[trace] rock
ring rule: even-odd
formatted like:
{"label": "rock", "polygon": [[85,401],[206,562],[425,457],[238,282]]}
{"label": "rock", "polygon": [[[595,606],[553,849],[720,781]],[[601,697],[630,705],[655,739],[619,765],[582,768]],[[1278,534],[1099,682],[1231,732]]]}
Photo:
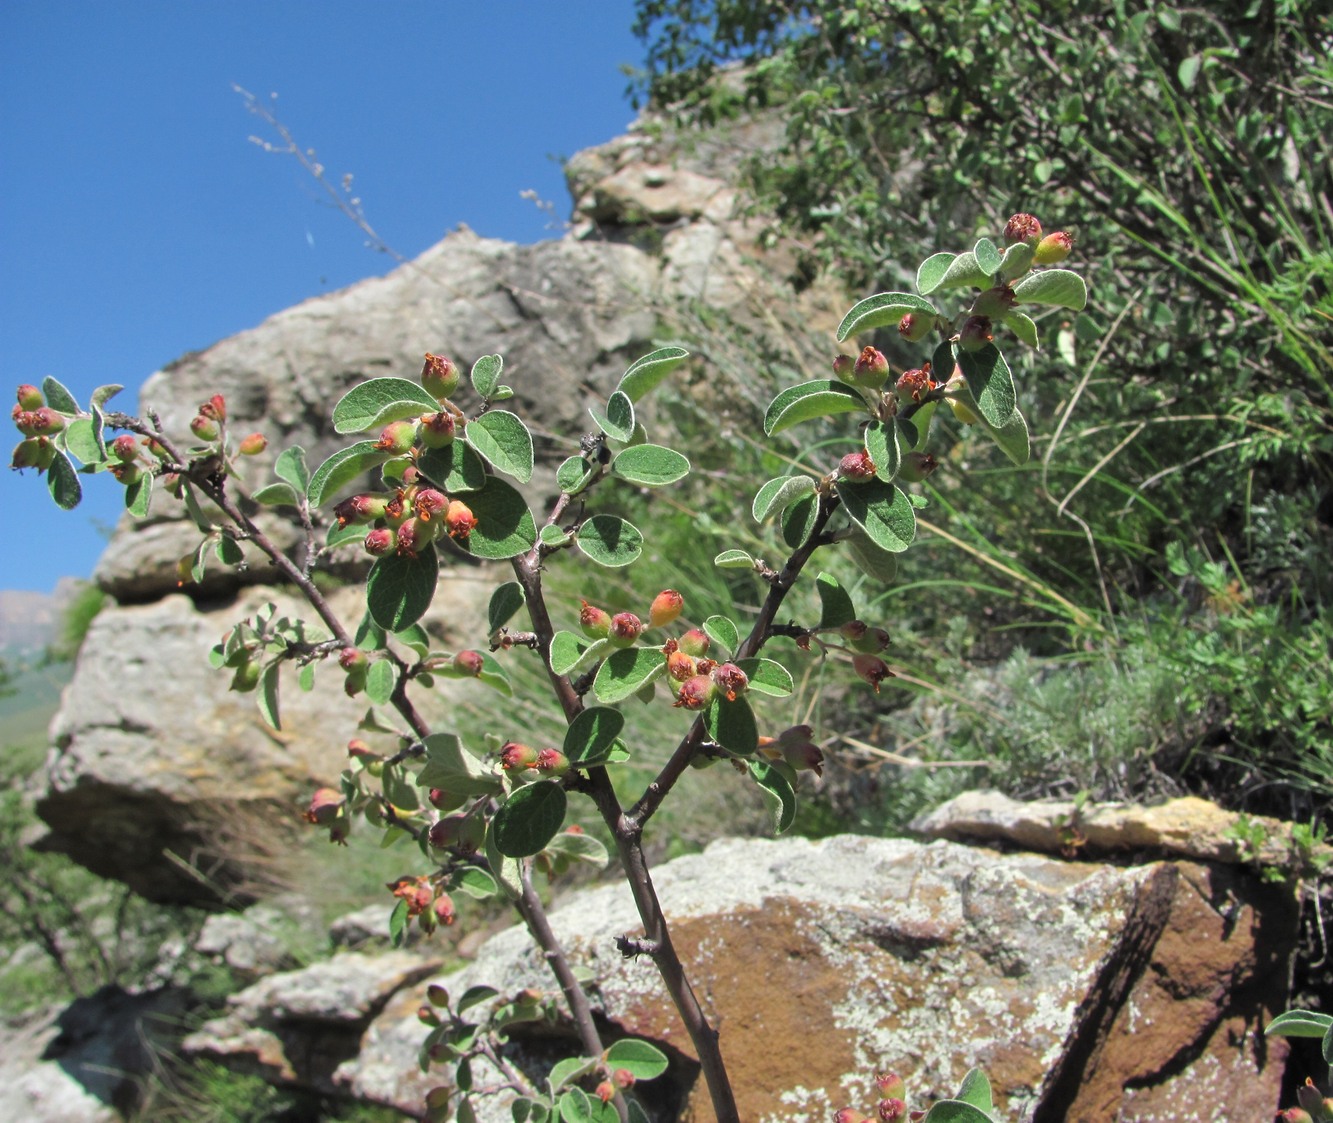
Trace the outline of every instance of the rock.
{"label": "rock", "polygon": [[[1254,1033],[1283,1003],[1296,918],[1289,898],[1238,869],[1183,861],[1116,867],[960,846],[843,836],[822,840],[726,840],[655,870],[655,881],[673,924],[673,938],[722,1040],[743,1119],[775,1123],[827,1119],[839,1105],[874,1103],[872,1074],[887,1068],[903,1073],[915,1098],[949,1095],[970,1066],[982,1065],[996,1087],[1001,1117],[1079,1121],[1196,1118],[1199,1102],[1225,1103],[1234,1118],[1259,1118],[1275,1110],[1286,1046]],[[647,958],[627,960],[616,950],[615,937],[642,931],[624,885],[579,892],[551,918],[575,965],[596,979],[589,993],[612,1038],[625,1033],[654,1040],[674,1059],[669,1075],[640,1089],[659,1119],[712,1120],[689,1041]],[[444,1065],[422,1075],[415,1060],[425,1032],[414,1014],[424,1000],[424,983],[397,990],[331,1079],[352,1096],[419,1112],[425,1091],[447,1079]],[[439,980],[454,995],[484,982],[508,995],[530,986],[552,993],[554,985],[523,929],[514,928],[488,941],[473,964]],[[569,1026],[514,1026],[513,1062],[539,1077],[554,1058],[579,1052]],[[262,1002],[245,1000],[250,1019],[232,1034],[239,1041],[266,1021]],[[293,1064],[291,1080],[313,1087],[328,1079],[327,1067],[305,1071]],[[479,1119],[508,1120],[503,1096],[482,1101]]]}
{"label": "rock", "polygon": [[210,1059],[281,1084],[296,1084],[325,1094],[339,1091],[331,1080],[336,1067],[357,1053],[363,1032],[394,994],[437,971],[442,959],[409,951],[392,951],[373,956],[344,952],[305,969],[272,975],[229,999],[229,1010],[223,1017],[211,1020],[183,1040],[182,1049],[188,1055]]}
{"label": "rock", "polygon": [[184,990],[163,989],[135,995],[109,985],[59,1011],[48,1011],[21,1025],[0,1028],[0,1118],[27,1123],[116,1123],[136,1108],[144,1080],[153,1072],[160,1053],[172,1051],[186,1006]]}
{"label": "rock", "polygon": [[[1018,801],[992,790],[964,793],[912,823],[912,829],[925,837],[965,841],[1008,843],[1039,852],[1059,853],[1071,848],[1081,855],[1096,857],[1139,850],[1206,861],[1232,863],[1251,862],[1279,867],[1289,866],[1294,857],[1290,823],[1260,816],[1243,816],[1196,797],[1176,798],[1154,806],[1114,803],[1077,805],[1066,800]],[[1251,854],[1240,845],[1236,831],[1244,819],[1262,840]],[[1316,846],[1315,855],[1333,859],[1333,845]]]}
{"label": "rock", "polygon": [[290,935],[294,925],[313,925],[313,910],[307,906],[301,910],[304,915],[293,916],[288,905],[284,911],[269,905],[257,905],[240,913],[215,914],[207,918],[194,941],[194,951],[226,967],[241,984],[252,983],[265,976],[297,966],[298,958],[292,949]]}
{"label": "rock", "polygon": [[[46,788],[35,808],[50,830],[40,845],[65,853],[101,876],[120,879],[150,900],[216,906],[254,898],[286,827],[299,825],[298,813],[316,787],[335,782],[346,761],[346,745],[367,707],[365,697],[345,697],[340,670],[330,662],[319,670],[314,692],[299,691],[293,674],[284,674],[280,694],[283,730],[268,729],[251,694],[228,692],[229,675],[208,665],[208,651],[237,621],[254,615],[268,601],[292,616],[314,617],[286,592],[261,587],[219,604],[197,604],[179,593],[148,604],[106,608],[94,620],[53,729]],[[481,631],[491,583],[471,568],[449,571],[425,622],[446,646]],[[458,694],[486,688],[446,678],[431,692],[421,692],[425,712],[438,715]],[[345,619],[355,622],[365,612],[361,593],[345,588],[332,598]]]}

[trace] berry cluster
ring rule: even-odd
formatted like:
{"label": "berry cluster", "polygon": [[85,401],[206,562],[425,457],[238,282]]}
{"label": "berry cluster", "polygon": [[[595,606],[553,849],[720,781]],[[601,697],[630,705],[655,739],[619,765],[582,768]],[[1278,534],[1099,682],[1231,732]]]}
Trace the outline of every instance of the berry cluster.
{"label": "berry cluster", "polygon": [[[468,505],[425,483],[414,466],[408,466],[403,471],[399,487],[393,493],[371,493],[355,495],[337,504],[333,511],[340,527],[351,525],[372,526],[362,543],[366,552],[376,557],[394,553],[414,557],[420,549],[443,536],[458,539],[466,539],[477,524],[477,518]],[[408,421],[393,425],[411,425]]]}

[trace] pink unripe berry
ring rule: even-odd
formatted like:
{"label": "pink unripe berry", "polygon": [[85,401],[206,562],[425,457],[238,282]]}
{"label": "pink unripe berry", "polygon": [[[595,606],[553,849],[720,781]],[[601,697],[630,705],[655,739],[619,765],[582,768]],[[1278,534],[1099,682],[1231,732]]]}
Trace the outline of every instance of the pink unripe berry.
{"label": "pink unripe berry", "polygon": [[1012,309],[1018,302],[1013,290],[1007,285],[1000,285],[981,292],[974,301],[971,311],[972,315],[994,318],[1001,316]]}
{"label": "pink unripe berry", "polygon": [[748,675],[733,663],[722,663],[715,667],[710,675],[719,689],[729,701],[734,701],[738,694],[745,692],[748,687]]}
{"label": "pink unripe berry", "polygon": [[201,441],[210,442],[216,440],[220,434],[220,428],[216,421],[199,413],[190,421],[190,429],[194,436]]}
{"label": "pink unripe berry", "polygon": [[32,384],[20,384],[17,389],[17,401],[20,409],[26,411],[36,410],[44,404],[44,398],[40,389]]}
{"label": "pink unripe berry", "polygon": [[257,432],[248,435],[239,442],[238,449],[242,455],[253,456],[260,454],[267,448],[268,442],[264,434]]}
{"label": "pink unripe berry", "polygon": [[428,792],[428,800],[432,807],[439,809],[449,806],[453,802],[451,794],[447,790],[439,788],[431,788]]}
{"label": "pink unripe berry", "polygon": [[545,748],[538,753],[535,767],[541,772],[548,775],[559,776],[567,772],[571,765],[566,755],[554,748]]}
{"label": "pink unripe berry", "polygon": [[850,383],[853,379],[856,360],[851,355],[839,354],[833,359],[832,368],[834,377],[842,381]]}
{"label": "pink unripe berry", "polygon": [[452,925],[456,918],[455,908],[452,900],[447,893],[442,892],[437,895],[432,906],[438,922],[445,926]]}
{"label": "pink unripe berry", "polygon": [[535,767],[539,755],[536,750],[526,745],[512,741],[507,743],[502,747],[500,756],[502,768],[507,771],[519,771]]}
{"label": "pink unripe berry", "polygon": [[895,1097],[890,1097],[882,1100],[877,1104],[877,1114],[881,1123],[899,1123],[907,1117],[907,1107],[902,1099]]}
{"label": "pink unripe berry", "polygon": [[1040,266],[1047,266],[1057,264],[1065,260],[1071,252],[1073,247],[1073,239],[1067,232],[1062,231],[1049,234],[1040,240],[1033,253],[1033,264]]}
{"label": "pink unripe berry", "polygon": [[448,398],[456,389],[460,381],[461,373],[456,365],[446,357],[427,352],[421,374],[421,381],[424,388],[434,397],[441,400]]}
{"label": "pink unripe berry", "polygon": [[616,1089],[613,1083],[609,1080],[602,1080],[597,1085],[595,1091],[595,1095],[603,1104],[607,1103],[614,1097]]}
{"label": "pink unripe berry", "polygon": [[906,1094],[905,1080],[895,1072],[886,1072],[875,1074],[875,1083],[881,1096],[885,1098],[891,1098],[904,1099]]}
{"label": "pink unripe berry", "polygon": [[850,1107],[846,1107],[838,1110],[833,1117],[833,1123],[868,1123],[867,1118],[864,1114]]}
{"label": "pink unripe berry", "polygon": [[1278,1112],[1276,1118],[1281,1123],[1314,1123],[1313,1116],[1307,1111],[1299,1107],[1291,1107]]}
{"label": "pink unripe berry", "polygon": [[1035,247],[1043,234],[1041,224],[1032,214],[1020,213],[1012,216],[1007,222],[1003,232],[1003,240],[1006,246],[1018,243],[1024,243]]}
{"label": "pink unripe berry", "polygon": [[712,678],[707,674],[697,674],[684,682],[678,691],[675,706],[690,710],[703,710],[711,703],[717,688]]}
{"label": "pink unripe berry", "polygon": [[225,420],[227,415],[225,401],[222,395],[216,393],[206,402],[200,405],[198,409],[199,415],[212,420],[221,421]]}
{"label": "pink unripe berry", "polygon": [[618,648],[627,648],[635,643],[644,629],[643,624],[635,614],[627,612],[617,614],[611,618],[608,637],[612,645]]}
{"label": "pink unripe berry", "polygon": [[822,775],[823,753],[812,740],[813,730],[807,723],[788,728],[778,735],[775,746],[785,763],[796,771],[806,770],[813,771],[817,776]]}
{"label": "pink unripe berry", "polygon": [[453,666],[464,673],[473,677],[480,676],[484,668],[484,658],[480,653],[474,650],[466,650],[457,653],[453,659]]}
{"label": "pink unripe berry", "polygon": [[427,1005],[422,1005],[417,1012],[417,1016],[420,1023],[429,1027],[435,1027],[439,1025],[440,1021],[439,1017],[431,1007]]}
{"label": "pink unripe berry", "polygon": [[893,673],[885,662],[876,655],[864,653],[853,654],[853,667],[857,675],[872,686],[877,694],[881,683],[885,678],[894,677]]}
{"label": "pink unripe berry", "polygon": [[122,463],[108,465],[107,470],[119,482],[127,487],[139,482],[143,476],[143,471],[137,464]]}
{"label": "pink unripe berry", "polygon": [[918,342],[927,337],[935,325],[935,317],[919,313],[908,313],[900,321],[898,327],[899,334],[905,342],[914,343]]}
{"label": "pink unripe berry", "polygon": [[619,1089],[625,1090],[633,1087],[636,1082],[636,1077],[630,1070],[623,1068],[618,1068],[612,1074],[612,1080]]}
{"label": "pink unripe berry", "polygon": [[581,629],[586,636],[592,639],[600,639],[605,638],[609,635],[611,623],[611,615],[604,610],[591,604],[587,600],[582,600],[579,619]]}
{"label": "pink unripe berry", "polygon": [[868,346],[863,349],[854,366],[852,380],[855,385],[874,390],[881,389],[890,373],[888,361],[884,355],[873,347]]}
{"label": "pink unripe berry", "polygon": [[843,639],[853,651],[873,654],[884,650],[890,643],[889,633],[883,628],[870,626],[859,620],[853,620],[843,625],[839,630]]}
{"label": "pink unripe berry", "polygon": [[666,589],[659,593],[654,599],[650,607],[649,620],[649,627],[655,628],[660,627],[672,622],[681,614],[683,607],[683,598],[681,593],[673,589]]}
{"label": "pink unripe berry", "polygon": [[445,524],[449,537],[457,539],[462,538],[467,538],[478,524],[478,520],[470,508],[460,500],[451,500],[445,514]]}
{"label": "pink unripe berry", "polygon": [[350,524],[365,524],[385,516],[389,500],[389,496],[361,494],[349,497],[334,506],[333,513],[341,528]]}
{"label": "pink unripe berry", "polygon": [[314,794],[303,817],[306,821],[316,825],[328,825],[342,813],[344,799],[340,790],[329,788],[319,788]]}
{"label": "pink unripe berry", "polygon": [[369,531],[364,540],[363,545],[366,552],[372,556],[378,557],[397,552],[397,538],[395,530],[388,528],[377,528]]}
{"label": "pink unripe berry", "polygon": [[419,422],[413,420],[405,419],[390,423],[382,430],[379,440],[375,442],[374,448],[396,455],[403,455],[410,451],[415,444]]}
{"label": "pink unripe berry", "polygon": [[346,671],[367,667],[369,661],[367,653],[355,647],[347,647],[342,649],[338,657],[339,666]]}
{"label": "pink unripe berry", "polygon": [[442,492],[433,488],[420,488],[413,498],[412,506],[417,518],[428,521],[436,515],[440,515],[447,510],[449,503],[448,497]]}
{"label": "pink unripe berry", "polygon": [[132,463],[139,456],[139,444],[132,435],[124,434],[111,442],[110,451],[115,457],[124,463]]}
{"label": "pink unripe berry", "polygon": [[959,343],[964,350],[971,351],[977,351],[984,347],[992,341],[993,337],[991,321],[989,317],[972,315],[966,319],[960,332]]}
{"label": "pink unripe berry", "polygon": [[454,415],[447,411],[440,411],[432,414],[423,415],[421,419],[420,437],[422,445],[429,449],[438,449],[450,445],[455,438],[457,424]]}
{"label": "pink unripe berry", "polygon": [[[428,843],[436,849],[455,848],[467,853],[476,853],[480,844],[474,824],[473,818],[460,812],[444,816],[430,827],[428,834]],[[478,819],[475,825],[481,825]]]}
{"label": "pink unripe berry", "polygon": [[681,636],[677,642],[678,650],[696,658],[706,655],[711,645],[710,637],[700,629],[690,629]]}
{"label": "pink unripe berry", "polygon": [[59,413],[47,406],[41,406],[28,414],[32,431],[26,435],[37,436],[49,436],[61,432],[65,426],[65,420]]}
{"label": "pink unripe berry", "polygon": [[347,749],[349,757],[365,761],[372,761],[382,759],[379,754],[373,752],[365,741],[358,739],[353,739],[348,742]]}
{"label": "pink unripe berry", "polygon": [[841,458],[838,468],[839,478],[853,483],[865,482],[875,477],[876,467],[867,450],[863,449],[850,453]]}
{"label": "pink unripe berry", "polygon": [[45,437],[31,437],[17,444],[14,450],[10,466],[18,471],[27,468],[36,468],[39,473],[44,472],[51,465],[56,450],[54,444]]}
{"label": "pink unripe berry", "polygon": [[914,402],[920,402],[937,384],[930,376],[930,363],[928,362],[921,368],[917,368],[905,371],[896,382],[895,389],[901,398],[909,398]]}
{"label": "pink unripe berry", "polygon": [[678,682],[683,682],[695,676],[698,672],[695,658],[679,650],[675,650],[668,654],[666,663],[668,676]]}
{"label": "pink unripe berry", "polygon": [[396,551],[399,556],[416,557],[417,553],[438,536],[439,526],[437,522],[421,520],[415,517],[409,517],[397,528],[397,538]]}

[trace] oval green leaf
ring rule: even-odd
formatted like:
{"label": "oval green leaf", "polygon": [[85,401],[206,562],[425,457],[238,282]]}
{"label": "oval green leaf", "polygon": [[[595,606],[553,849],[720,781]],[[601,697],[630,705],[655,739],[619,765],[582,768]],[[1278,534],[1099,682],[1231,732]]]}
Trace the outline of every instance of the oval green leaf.
{"label": "oval green leaf", "polygon": [[487,475],[485,464],[476,451],[464,440],[456,440],[439,449],[430,449],[423,451],[417,460],[416,465],[429,481],[451,496],[456,493],[477,491],[485,486]]}
{"label": "oval green leaf", "polygon": [[309,482],[309,472],[306,462],[304,449],[299,446],[293,446],[282,451],[277,458],[274,465],[274,473],[280,480],[284,480],[300,492],[305,493]]}
{"label": "oval green leaf", "polygon": [[124,496],[126,510],[135,518],[145,518],[149,514],[154,478],[151,474],[144,474],[136,481],[126,487]]}
{"label": "oval green leaf", "polygon": [[957,363],[976,402],[979,416],[991,426],[1000,427],[1006,424],[1013,415],[1016,407],[1016,392],[1011,370],[1003,356],[993,343],[987,343],[978,350],[970,351],[960,348],[957,353]]}
{"label": "oval green leaf", "polygon": [[551,670],[557,675],[567,675],[586,661],[597,658],[610,646],[605,639],[593,641],[568,631],[557,631],[552,638],[549,659]]}
{"label": "oval green leaf", "polygon": [[492,593],[488,607],[488,632],[492,633],[507,623],[524,605],[524,598],[521,586],[515,581],[501,583]]}
{"label": "oval green leaf", "polygon": [[648,486],[659,486],[675,483],[690,472],[690,462],[684,455],[666,447],[650,444],[643,444],[624,449],[612,461],[612,473],[632,483]]}
{"label": "oval green leaf", "polygon": [[478,521],[468,537],[454,540],[460,548],[478,558],[505,559],[527,551],[535,545],[538,536],[535,521],[522,496],[513,486],[496,476],[488,476],[483,488],[467,497],[467,503]]}
{"label": "oval green leaf", "polygon": [[816,588],[821,604],[821,614],[818,628],[823,629],[840,627],[856,618],[856,610],[852,598],[833,575],[820,572],[816,578]]}
{"label": "oval green leaf", "polygon": [[729,653],[734,654],[739,647],[740,639],[739,629],[733,621],[723,615],[714,615],[706,619],[703,625],[705,633]]}
{"label": "oval green leaf", "polygon": [[421,618],[433,597],[438,577],[438,561],[433,544],[428,544],[414,557],[402,555],[387,555],[376,560],[367,578],[367,603],[370,614],[377,625],[390,632],[401,631]]}
{"label": "oval green leaf", "polygon": [[982,288],[989,287],[992,279],[990,274],[980,265],[974,252],[968,251],[958,255],[949,265],[939,283],[939,288],[977,287]]}
{"label": "oval green leaf", "polygon": [[1013,285],[1014,294],[1020,302],[1060,307],[1076,311],[1082,310],[1086,306],[1087,298],[1086,284],[1081,276],[1069,270],[1051,268],[1028,274]]}
{"label": "oval green leaf", "polygon": [[813,532],[818,520],[819,512],[818,497],[812,494],[798,500],[783,511],[780,522],[783,541],[790,549],[797,549],[805,544]]}
{"label": "oval green leaf", "polygon": [[907,549],[915,536],[916,522],[912,506],[905,493],[895,486],[873,480],[856,487],[843,488],[839,493],[850,517],[866,534],[871,541],[882,549],[894,553]]}
{"label": "oval green leaf", "polygon": [[1030,268],[1034,251],[1034,247],[1024,242],[1020,242],[1007,247],[1003,255],[999,272],[1001,280],[1010,282],[1028,272]]}
{"label": "oval green leaf", "polygon": [[937,315],[937,311],[931,303],[916,295],[897,292],[889,292],[875,295],[858,302],[845,316],[837,331],[836,338],[840,343],[855,334],[886,326],[896,326],[907,313]]}
{"label": "oval green leaf", "polygon": [[341,435],[359,432],[397,420],[420,415],[426,411],[434,413],[440,409],[438,402],[420,384],[396,377],[374,378],[353,387],[335,405],[332,415],[335,432]]}
{"label": "oval green leaf", "polygon": [[775,478],[762,485],[756,494],[752,504],[752,514],[756,521],[763,522],[777,514],[802,497],[812,494],[816,489],[815,481],[807,475],[788,475]]}
{"label": "oval green leaf", "polygon": [[770,659],[756,657],[742,660],[737,664],[746,674],[749,680],[749,691],[775,697],[787,697],[794,691],[794,681],[789,671],[779,663]]}
{"label": "oval green leaf", "polygon": [[980,238],[976,244],[972,252],[979,267],[985,274],[992,277],[1000,268],[1002,260],[999,250],[989,238]]}
{"label": "oval green leaf", "polygon": [[531,479],[534,462],[533,442],[529,430],[516,415],[503,410],[492,410],[467,423],[464,431],[465,441],[498,470],[512,476],[524,484]]}
{"label": "oval green leaf", "polygon": [[641,533],[629,522],[614,515],[600,514],[588,519],[578,530],[576,539],[579,549],[592,560],[607,567],[622,567],[635,561],[642,552],[643,539]]}
{"label": "oval green leaf", "polygon": [[107,459],[104,441],[99,439],[101,435],[91,418],[79,418],[70,422],[64,431],[65,446],[72,455],[84,465],[102,464]]}
{"label": "oval green leaf", "polygon": [[599,429],[608,436],[617,441],[628,442],[633,438],[635,429],[635,416],[633,404],[629,396],[620,390],[616,390],[609,399],[605,411],[595,407],[590,407],[589,412]]}
{"label": "oval green leaf", "polygon": [[747,763],[750,774],[758,785],[773,813],[775,833],[782,834],[793,824],[797,807],[795,792],[789,779],[776,765],[764,761],[752,760]]}
{"label": "oval green leaf", "polygon": [[1015,410],[1003,426],[995,427],[988,424],[983,417],[982,423],[1000,449],[1014,464],[1021,466],[1027,463],[1030,457],[1030,441],[1028,428],[1021,412]]}
{"label": "oval green leaf", "polygon": [[898,427],[895,421],[883,422],[877,420],[872,422],[867,426],[864,436],[865,446],[875,466],[876,477],[886,483],[890,483],[896,477],[901,465],[901,451],[898,438]]}
{"label": "oval green leaf", "polygon": [[516,790],[496,812],[489,828],[494,835],[496,849],[503,855],[514,858],[526,857],[539,853],[562,827],[567,807],[567,796],[558,782],[539,781]]}
{"label": "oval green leaf", "polygon": [[755,563],[753,558],[746,551],[738,549],[730,549],[719,553],[714,560],[714,566],[721,568],[753,568]]}
{"label": "oval green leaf", "polygon": [[416,776],[417,785],[424,788],[439,788],[455,794],[469,796],[484,796],[496,794],[504,788],[501,779],[465,748],[455,734],[437,733],[426,738],[423,743],[426,750],[426,764]]}
{"label": "oval green leaf", "polygon": [[470,377],[473,387],[481,398],[485,399],[489,398],[496,387],[503,368],[503,358],[498,355],[487,355],[478,359],[471,368]]}
{"label": "oval green leaf", "polygon": [[367,672],[365,689],[368,700],[375,705],[387,705],[391,698],[397,677],[393,663],[387,659],[377,659],[372,663]]}
{"label": "oval green leaf", "polygon": [[729,701],[724,697],[718,694],[703,712],[705,728],[710,739],[728,751],[740,755],[750,755],[758,749],[758,732],[753,712],[746,698],[740,695],[733,701]]}
{"label": "oval green leaf", "polygon": [[611,747],[624,727],[625,719],[619,711],[609,707],[590,707],[580,712],[567,728],[562,751],[576,767],[587,767],[605,760]]}
{"label": "oval green leaf", "polygon": [[252,498],[261,505],[274,507],[281,506],[287,506],[298,507],[300,500],[298,494],[291,484],[284,482],[275,482],[267,485],[254,492]]}
{"label": "oval green leaf", "polygon": [[603,1055],[608,1068],[613,1071],[622,1068],[628,1070],[639,1080],[651,1080],[663,1074],[668,1066],[668,1059],[664,1053],[646,1041],[632,1038],[626,1038],[612,1044]]}
{"label": "oval green leaf", "polygon": [[611,704],[628,698],[661,675],[665,669],[666,656],[659,649],[639,648],[616,650],[600,666],[593,684],[593,691],[601,702]]}
{"label": "oval green leaf", "polygon": [[939,252],[929,257],[919,266],[916,277],[916,286],[921,296],[927,296],[939,287],[947,271],[954,260],[955,255],[947,252]]}
{"label": "oval green leaf", "polygon": [[637,401],[653,389],[680,363],[689,356],[689,352],[679,347],[670,346],[658,349],[636,360],[624,373],[617,388],[632,401]]}
{"label": "oval green leaf", "polygon": [[887,552],[873,543],[859,527],[853,526],[853,533],[843,542],[850,558],[860,571],[872,579],[887,585],[893,582],[897,575],[897,554]]}
{"label": "oval green leaf", "polygon": [[307,497],[311,507],[317,507],[359,476],[390,459],[390,454],[375,447],[375,442],[363,441],[338,451],[323,462],[311,477],[307,491]]}
{"label": "oval green leaf", "polygon": [[[57,448],[47,472],[49,492],[57,506],[64,510],[72,510],[80,503],[82,495],[82,488],[76,472],[66,453],[62,450]],[[51,395],[47,391],[47,399],[51,402]],[[49,378],[45,381],[55,381]]]}
{"label": "oval green leaf", "polygon": [[848,412],[867,411],[866,401],[855,389],[837,380],[822,379],[809,382],[784,390],[775,397],[767,410],[764,421],[765,433],[771,436],[803,421]]}
{"label": "oval green leaf", "polygon": [[73,415],[81,412],[75,399],[66,387],[53,377],[48,376],[43,379],[41,387],[48,406],[61,414]]}

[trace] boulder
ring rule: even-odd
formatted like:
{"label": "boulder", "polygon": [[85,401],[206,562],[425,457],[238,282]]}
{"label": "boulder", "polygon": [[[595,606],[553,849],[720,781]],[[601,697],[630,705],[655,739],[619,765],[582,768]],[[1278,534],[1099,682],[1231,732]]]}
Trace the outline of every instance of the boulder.
{"label": "boulder", "polygon": [[[903,1074],[916,1101],[950,1094],[969,1067],[982,1065],[995,1085],[1001,1116],[1047,1122],[1198,1118],[1200,1104],[1225,1104],[1231,1118],[1262,1118],[1276,1110],[1286,1045],[1256,1032],[1283,1004],[1297,918],[1290,897],[1237,868],[1172,860],[1120,867],[963,846],[842,836],[821,840],[725,840],[658,869],[654,877],[693,984],[721,1035],[743,1119],[774,1123],[827,1119],[838,1106],[873,1104],[872,1074],[889,1068]],[[595,980],[589,992],[609,1039],[628,1034],[653,1040],[674,1059],[668,1075],[639,1089],[657,1118],[703,1123],[713,1118],[690,1043],[647,958],[625,959],[615,937],[642,933],[626,886],[614,885],[580,892],[552,914],[552,923],[576,966]],[[426,1090],[448,1080],[445,1066],[421,1074],[416,1059],[425,1031],[417,1019],[425,980],[398,990],[363,1028],[360,1046],[331,1076],[346,1094],[418,1113]],[[472,965],[438,980],[455,996],[473,984],[488,983],[506,997],[531,986],[551,993],[555,987],[525,931],[515,927],[488,941]],[[537,1079],[555,1058],[579,1052],[569,1025],[514,1026],[510,1060]],[[263,1040],[236,1024],[229,1031],[246,1063],[260,1065]],[[265,1025],[264,1001],[249,992],[236,1003],[251,1030]],[[509,1120],[506,1098],[481,1098],[481,1120]],[[320,1087],[329,1073],[292,1066],[285,1079]],[[298,971],[288,983],[294,994],[307,990]]]}

